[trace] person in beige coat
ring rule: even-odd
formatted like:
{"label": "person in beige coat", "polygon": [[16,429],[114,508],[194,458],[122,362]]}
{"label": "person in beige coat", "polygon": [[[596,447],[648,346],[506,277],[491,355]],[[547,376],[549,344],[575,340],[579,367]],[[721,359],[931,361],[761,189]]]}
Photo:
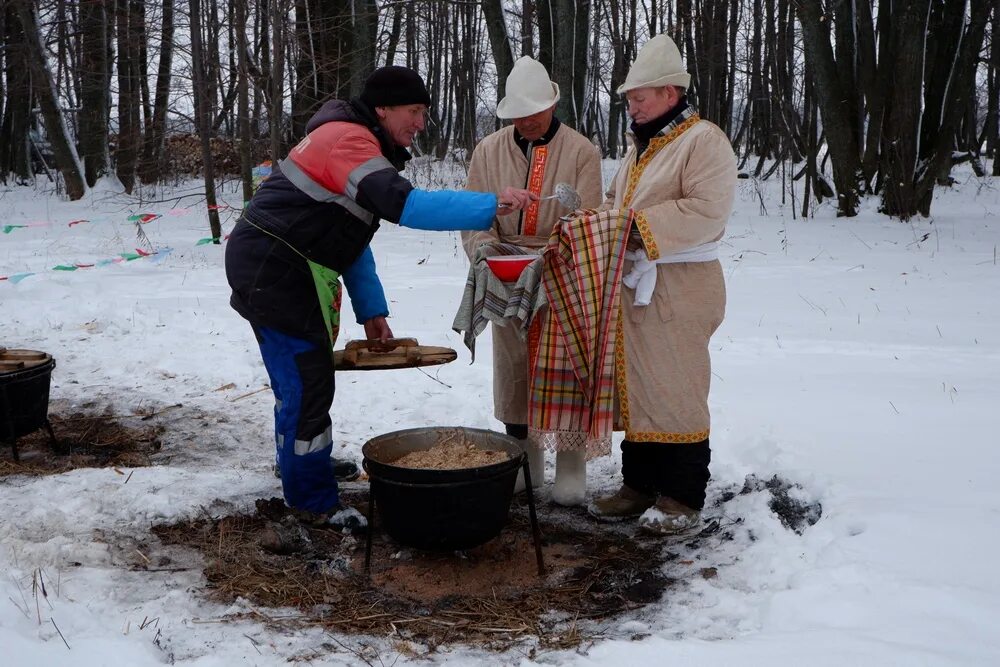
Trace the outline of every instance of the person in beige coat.
{"label": "person in beige coat", "polygon": [[711,373],[708,341],[723,320],[726,294],[717,248],[732,210],[737,176],[736,163],[730,140],[717,126],[700,118],[685,96],[690,77],[684,70],[677,46],[663,33],[644,44],[618,92],[626,95],[633,139],[601,209],[632,209],[635,215],[621,294],[621,312],[616,339],[616,394],[619,406],[619,425],[626,432],[622,447],[622,486],[615,494],[592,501],[588,510],[599,519],[616,520],[639,517],[639,526],[650,533],[667,534],[686,531],[697,525],[704,502],[710,463],[708,398]]}
{"label": "person in beige coat", "polygon": [[[599,152],[587,138],[559,121],[553,113],[560,91],[540,62],[525,56],[517,60],[506,82],[506,95],[498,104],[496,115],[513,123],[484,138],[473,151],[466,187],[470,190],[509,186],[527,189],[541,197],[553,194],[556,183],[566,183],[577,191],[584,207],[596,207],[602,201],[602,183]],[[519,338],[513,327],[493,327],[493,388],[495,417],[505,424],[507,433],[525,441],[529,457],[529,468],[533,486],[542,485],[545,459],[541,450],[528,445],[528,367],[526,343]],[[521,246],[526,252],[541,252],[559,216],[568,213],[554,198],[535,202],[517,215],[496,219],[489,231],[463,233],[463,245],[470,259],[474,259],[477,249],[485,243],[502,242]],[[555,485],[552,496],[555,502],[566,505],[584,504],[586,491],[585,456],[582,451],[557,452]]]}

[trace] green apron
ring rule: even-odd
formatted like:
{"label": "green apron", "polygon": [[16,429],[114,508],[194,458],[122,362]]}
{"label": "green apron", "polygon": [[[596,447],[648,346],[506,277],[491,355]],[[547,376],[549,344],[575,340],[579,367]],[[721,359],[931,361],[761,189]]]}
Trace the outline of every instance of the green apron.
{"label": "green apron", "polygon": [[329,336],[331,353],[339,333],[340,323],[340,312],[342,300],[342,286],[340,280],[340,274],[329,268],[311,261],[307,260],[315,285],[325,325]]}

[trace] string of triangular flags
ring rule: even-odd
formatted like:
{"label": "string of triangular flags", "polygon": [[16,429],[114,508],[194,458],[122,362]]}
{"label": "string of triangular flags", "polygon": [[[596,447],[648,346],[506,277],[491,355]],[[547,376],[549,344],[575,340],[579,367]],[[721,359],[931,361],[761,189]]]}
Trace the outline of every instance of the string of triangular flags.
{"label": "string of triangular flags", "polygon": [[[172,209],[163,214],[153,213],[139,213],[128,216],[125,221],[134,223],[145,224],[167,216],[174,216],[189,215],[196,208],[178,208]],[[7,224],[0,227],[0,233],[9,234],[20,229],[57,226],[62,223],[50,221],[33,221],[21,224]],[[69,227],[73,227],[86,224],[110,222],[110,219],[74,219],[65,224]],[[207,210],[243,210],[227,205],[207,206]]]}
{"label": "string of triangular flags", "polygon": [[[124,253],[92,263],[61,264],[50,268],[51,271],[75,271],[81,269],[101,267],[150,257],[156,262],[161,261],[172,251],[172,247],[149,251],[137,248],[135,253]],[[130,215],[126,218],[127,222],[143,225],[166,216],[190,215],[192,211],[201,210],[201,207],[178,207],[168,210],[163,214],[143,212]],[[18,229],[55,226],[57,223],[50,221],[33,221],[22,224],[11,224],[0,226],[1,233],[8,234]],[[271,163],[267,161],[253,168],[254,190],[271,172]],[[0,275],[0,281],[6,281],[15,284],[26,278],[37,274],[39,272],[23,272],[7,275]],[[229,233],[219,237],[207,237],[197,240],[194,245],[199,246],[214,243],[220,243],[229,239]],[[101,220],[77,219],[67,222],[67,227],[74,227],[79,225],[105,221]],[[242,210],[225,204],[208,206],[204,210]]]}
{"label": "string of triangular flags", "polygon": [[[91,263],[62,264],[51,267],[49,271],[56,271],[71,272],[83,269],[97,268],[115,264],[125,263],[141,259],[149,259],[155,262],[161,261],[172,252],[173,248],[163,248],[153,251],[136,248],[134,253],[130,252],[122,253],[118,255]],[[22,272],[8,275],[0,275],[0,281],[8,281],[12,284],[16,284],[28,277],[38,274],[40,272]]]}

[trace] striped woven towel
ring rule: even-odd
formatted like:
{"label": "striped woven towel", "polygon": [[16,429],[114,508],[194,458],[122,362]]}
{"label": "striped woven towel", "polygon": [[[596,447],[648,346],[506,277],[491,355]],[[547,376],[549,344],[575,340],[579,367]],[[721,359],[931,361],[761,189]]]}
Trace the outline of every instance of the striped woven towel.
{"label": "striped woven towel", "polygon": [[528,413],[530,438],[534,444],[555,451],[586,450],[588,458],[609,453],[613,426],[614,372],[614,350],[612,326],[618,315],[622,265],[634,213],[628,209],[586,215],[563,222],[550,238],[545,250],[542,283],[549,309],[548,316],[541,320],[537,351],[532,350],[528,365],[531,370]]}
{"label": "striped woven towel", "polygon": [[521,336],[526,336],[532,318],[544,304],[544,293],[540,286],[542,260],[541,256],[525,268],[515,284],[505,283],[495,276],[486,261],[487,256],[524,254],[525,250],[517,245],[502,243],[493,243],[480,246],[470,267],[462,300],[453,322],[453,330],[463,334],[463,341],[475,360],[475,338],[486,328],[488,321],[503,326],[516,326]]}

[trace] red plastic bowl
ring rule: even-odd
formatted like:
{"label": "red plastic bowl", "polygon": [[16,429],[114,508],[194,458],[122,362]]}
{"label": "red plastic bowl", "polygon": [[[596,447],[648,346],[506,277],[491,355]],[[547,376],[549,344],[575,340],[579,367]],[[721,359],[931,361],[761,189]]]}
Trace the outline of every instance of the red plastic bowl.
{"label": "red plastic bowl", "polygon": [[531,262],[537,259],[538,255],[499,255],[486,258],[487,263],[491,270],[501,281],[508,282],[516,282],[523,271]]}

